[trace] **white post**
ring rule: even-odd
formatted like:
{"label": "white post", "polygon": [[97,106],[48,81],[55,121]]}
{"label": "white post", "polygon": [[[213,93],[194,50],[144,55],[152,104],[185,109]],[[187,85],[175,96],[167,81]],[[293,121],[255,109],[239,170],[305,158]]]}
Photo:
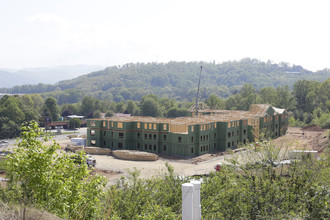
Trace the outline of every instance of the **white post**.
{"label": "white post", "polygon": [[193,220],[193,197],[194,185],[190,183],[185,183],[183,184],[182,185],[182,220]]}
{"label": "white post", "polygon": [[200,194],[201,182],[199,181],[191,181],[191,185],[192,184],[194,185],[193,198],[193,220],[201,220],[201,209],[200,198]]}

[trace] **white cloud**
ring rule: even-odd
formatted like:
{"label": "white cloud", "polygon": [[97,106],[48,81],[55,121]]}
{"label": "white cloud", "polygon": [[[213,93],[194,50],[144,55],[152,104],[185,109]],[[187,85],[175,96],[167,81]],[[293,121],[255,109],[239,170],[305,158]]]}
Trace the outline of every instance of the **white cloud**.
{"label": "white cloud", "polygon": [[26,18],[27,21],[34,24],[38,25],[54,27],[63,28],[68,28],[70,25],[71,24],[64,19],[57,15],[51,14],[35,14],[37,15],[30,16]]}

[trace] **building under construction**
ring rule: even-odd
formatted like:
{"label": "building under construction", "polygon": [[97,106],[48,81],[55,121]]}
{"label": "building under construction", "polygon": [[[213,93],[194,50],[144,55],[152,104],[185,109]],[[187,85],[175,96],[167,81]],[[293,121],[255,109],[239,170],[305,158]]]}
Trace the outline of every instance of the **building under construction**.
{"label": "building under construction", "polygon": [[161,154],[184,156],[198,156],[215,150],[222,151],[235,148],[241,144],[253,141],[262,133],[268,137],[275,138],[286,134],[288,123],[287,113],[284,109],[280,109],[267,105],[256,104],[250,106],[250,111],[213,110],[205,109],[199,110],[199,115],[197,116],[174,118],[159,118],[135,116],[127,117],[113,117],[102,119],[91,119],[87,121],[87,146],[93,146],[107,148],[114,150],[123,149],[144,151]]}

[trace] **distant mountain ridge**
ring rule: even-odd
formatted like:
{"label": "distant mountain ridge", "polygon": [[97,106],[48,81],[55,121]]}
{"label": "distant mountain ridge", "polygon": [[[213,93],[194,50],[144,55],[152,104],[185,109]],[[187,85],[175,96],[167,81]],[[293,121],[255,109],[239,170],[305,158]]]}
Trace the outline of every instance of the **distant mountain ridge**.
{"label": "distant mountain ridge", "polygon": [[37,84],[41,83],[46,84],[54,84],[62,80],[70,79],[95,71],[100,70],[105,68],[103,66],[91,65],[74,65],[70,66],[64,66],[46,67],[30,68],[26,68],[18,70],[4,69],[0,69],[0,76],[2,80],[0,82],[0,88],[10,88],[16,86],[31,84]]}
{"label": "distant mountain ridge", "polygon": [[[257,89],[265,87],[291,86],[297,81],[301,79],[323,81],[330,77],[330,69],[325,69],[320,71],[314,72],[305,69],[301,66],[291,66],[286,63],[275,64],[270,62],[263,62],[256,59],[245,58],[239,61],[224,62],[219,64],[203,62],[182,62],[154,63],[131,63],[120,66],[113,66],[68,80],[64,80],[52,85],[17,86],[10,89],[2,89],[0,92],[21,93],[43,93],[48,92],[48,96],[54,96],[61,100],[60,97],[68,96],[77,96],[79,100],[84,95],[89,95],[97,98],[118,101],[129,100],[140,100],[143,95],[150,94],[154,94],[160,97],[167,97],[179,100],[193,100],[196,95],[198,78],[200,66],[203,66],[201,85],[201,98],[206,98],[212,93],[222,97],[227,97],[238,92],[241,87],[246,83],[251,83]],[[68,99],[63,99],[61,102],[65,103]]]}

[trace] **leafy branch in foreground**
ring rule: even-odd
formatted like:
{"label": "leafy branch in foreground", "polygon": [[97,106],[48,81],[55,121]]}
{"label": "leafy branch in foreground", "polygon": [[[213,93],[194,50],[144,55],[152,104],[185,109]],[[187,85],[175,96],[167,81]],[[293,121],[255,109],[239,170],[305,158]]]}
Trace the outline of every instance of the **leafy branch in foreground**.
{"label": "leafy branch in foreground", "polygon": [[[92,176],[85,162],[86,158],[84,153],[80,152],[75,155],[76,161],[68,153],[59,153],[59,145],[54,141],[50,146],[43,144],[50,139],[46,136],[42,138],[43,134],[40,130],[36,122],[32,122],[31,124],[23,126],[21,136],[17,143],[17,148],[14,149],[14,153],[8,157],[8,175],[9,181],[3,199],[12,202],[20,203],[25,211],[25,206],[39,206],[64,218],[91,219],[99,216],[101,208],[100,205],[104,197],[103,187],[106,183],[104,177],[96,176]],[[81,163],[76,163],[78,159]]]}

